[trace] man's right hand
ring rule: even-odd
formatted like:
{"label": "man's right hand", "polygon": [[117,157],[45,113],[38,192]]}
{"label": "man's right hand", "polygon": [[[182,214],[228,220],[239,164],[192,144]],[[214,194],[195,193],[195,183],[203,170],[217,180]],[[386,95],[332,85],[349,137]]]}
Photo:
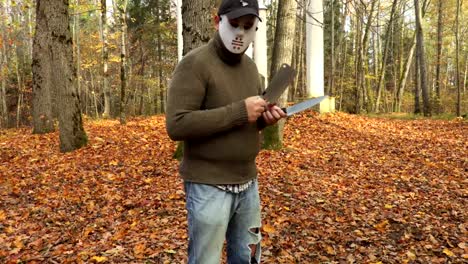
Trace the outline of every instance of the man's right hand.
{"label": "man's right hand", "polygon": [[248,121],[252,123],[257,121],[257,120],[267,108],[267,103],[264,99],[259,96],[251,96],[253,97],[248,97],[245,101],[246,106],[248,115]]}

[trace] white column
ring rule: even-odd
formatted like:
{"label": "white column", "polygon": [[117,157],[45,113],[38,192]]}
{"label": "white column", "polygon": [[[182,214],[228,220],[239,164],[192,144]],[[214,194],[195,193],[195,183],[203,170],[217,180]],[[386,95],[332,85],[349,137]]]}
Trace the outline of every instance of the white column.
{"label": "white column", "polygon": [[267,49],[268,51],[267,42],[267,9],[264,3],[264,0],[258,0],[259,8],[259,14],[262,22],[258,23],[258,30],[256,33],[256,37],[254,43],[253,57],[258,69],[260,74],[265,78],[265,86],[267,86],[268,76],[268,72]]}
{"label": "white column", "polygon": [[307,85],[308,97],[316,97],[324,95],[324,49],[323,26],[323,0],[309,0],[308,9],[307,7],[308,13],[307,18],[306,33],[307,79]]}
{"label": "white column", "polygon": [[183,45],[182,24],[182,10],[181,12],[182,5],[182,1],[184,0],[176,0],[176,4],[177,30],[178,50],[178,60],[179,62],[182,58],[183,54]]}

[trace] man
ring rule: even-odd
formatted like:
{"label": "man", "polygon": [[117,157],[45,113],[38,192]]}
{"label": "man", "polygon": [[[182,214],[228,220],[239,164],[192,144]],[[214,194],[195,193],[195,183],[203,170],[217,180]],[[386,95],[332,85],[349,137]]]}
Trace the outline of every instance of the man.
{"label": "man", "polygon": [[169,136],[174,140],[184,141],[184,156],[180,166],[180,173],[184,181],[188,219],[189,244],[188,249],[189,263],[211,264],[219,263],[224,242],[226,239],[228,263],[260,263],[260,206],[255,159],[259,151],[259,131],[267,125],[274,124],[286,115],[279,107],[270,105],[260,97],[262,89],[258,71],[253,61],[244,53],[255,37],[257,25],[260,21],[258,14],[258,4],[256,0],[223,0],[215,19],[217,31],[213,39],[207,44],[187,54],[175,69],[168,93],[166,123]]}

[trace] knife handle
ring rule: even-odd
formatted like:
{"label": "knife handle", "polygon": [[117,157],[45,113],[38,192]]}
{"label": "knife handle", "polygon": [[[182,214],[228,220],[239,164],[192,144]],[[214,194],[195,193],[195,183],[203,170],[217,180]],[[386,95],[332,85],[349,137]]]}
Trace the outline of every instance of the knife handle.
{"label": "knife handle", "polygon": [[285,108],[281,108],[282,111],[287,114],[287,109]]}

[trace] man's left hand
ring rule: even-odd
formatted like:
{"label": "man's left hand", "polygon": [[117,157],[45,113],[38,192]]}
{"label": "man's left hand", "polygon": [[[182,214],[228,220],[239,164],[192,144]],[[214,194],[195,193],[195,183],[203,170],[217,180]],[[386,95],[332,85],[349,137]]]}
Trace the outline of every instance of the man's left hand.
{"label": "man's left hand", "polygon": [[275,105],[269,105],[266,110],[262,115],[267,125],[272,125],[276,123],[281,119],[286,117],[287,116],[285,112],[279,107]]}

